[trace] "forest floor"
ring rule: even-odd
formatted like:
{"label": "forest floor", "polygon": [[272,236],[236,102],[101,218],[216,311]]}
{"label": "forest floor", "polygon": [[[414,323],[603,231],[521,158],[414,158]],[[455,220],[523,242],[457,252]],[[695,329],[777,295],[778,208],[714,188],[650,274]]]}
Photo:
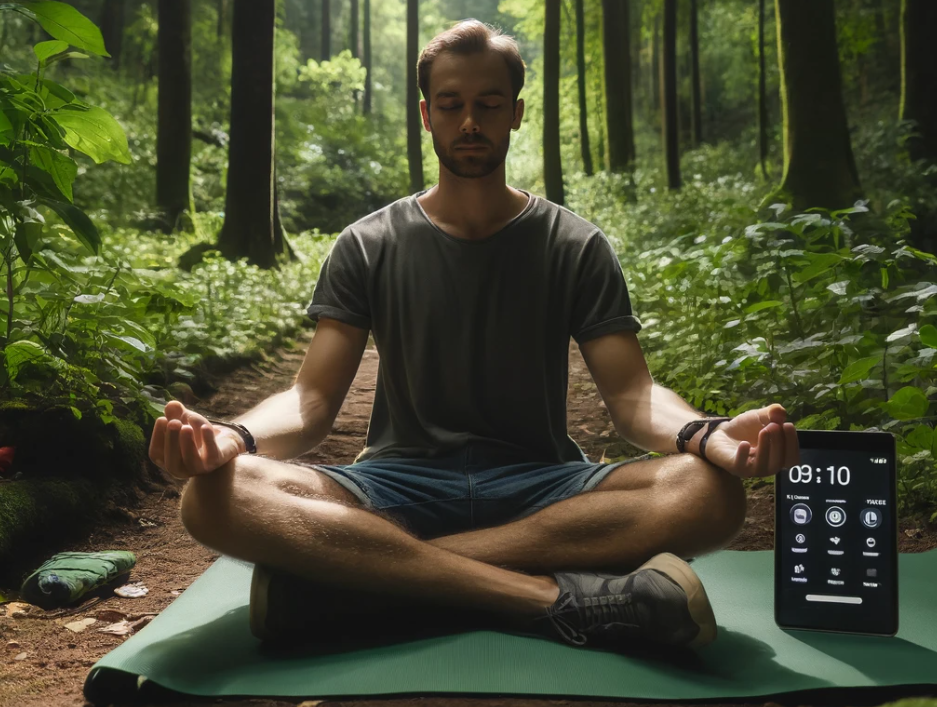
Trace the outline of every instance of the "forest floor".
{"label": "forest floor", "polygon": [[[179,486],[168,482],[155,490],[141,495],[139,506],[124,509],[99,523],[87,537],[64,545],[55,551],[130,550],[138,559],[130,579],[146,586],[150,592],[140,599],[110,596],[86,610],[63,618],[48,619],[36,606],[14,618],[0,605],[0,707],[83,707],[82,685],[93,664],[128,638],[98,631],[124,614],[131,620],[160,613],[219,557],[190,538],[179,520]],[[281,348],[260,362],[241,367],[218,381],[218,391],[200,400],[182,400],[201,413],[220,418],[239,415],[274,393],[290,387],[312,336],[311,330],[300,337],[296,348]],[[626,445],[617,434],[575,342],[571,342],[568,400],[568,431],[592,460],[620,455],[638,456],[641,452]],[[317,463],[350,464],[364,445],[378,371],[378,355],[371,341],[366,351],[354,382],[329,437],[302,460]],[[322,707],[415,707],[429,703],[450,707],[544,707],[569,704],[573,701],[517,698],[441,698],[439,697],[322,702]],[[773,485],[750,490],[746,527],[727,549],[740,550],[771,550],[773,546]],[[920,552],[937,547],[937,528],[904,518],[899,524],[899,551]],[[252,699],[185,700],[173,703],[182,707],[210,704],[235,704],[259,707],[282,707],[299,704],[303,699]],[[73,632],[63,624],[103,616],[82,632]],[[574,701],[583,707],[638,704],[619,701]]]}

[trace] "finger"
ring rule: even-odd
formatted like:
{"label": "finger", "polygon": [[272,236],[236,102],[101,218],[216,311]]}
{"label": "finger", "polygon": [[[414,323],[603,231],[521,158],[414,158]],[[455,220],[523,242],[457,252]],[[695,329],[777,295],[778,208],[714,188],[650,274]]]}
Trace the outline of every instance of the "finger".
{"label": "finger", "polygon": [[164,460],[163,452],[165,443],[166,429],[168,421],[165,417],[160,417],[155,422],[149,449],[149,457],[157,467],[163,468]]}
{"label": "finger", "polygon": [[755,476],[764,476],[769,473],[768,468],[771,450],[771,436],[766,427],[762,429],[759,434],[759,442],[756,451]]}
{"label": "finger", "polygon": [[183,425],[180,430],[180,453],[188,474],[192,475],[204,472],[204,465],[196,442],[195,433],[191,425]]}
{"label": "finger", "polygon": [[187,422],[193,429],[196,446],[199,450],[200,454],[204,451],[205,446],[204,445],[202,433],[202,428],[207,425],[211,427],[206,418],[199,414],[192,411],[188,411],[187,416]]}
{"label": "finger", "polygon": [[783,468],[788,468],[800,464],[800,456],[799,441],[796,427],[791,423],[785,423],[784,430],[785,459]]}
{"label": "finger", "polygon": [[175,419],[183,421],[186,410],[183,404],[178,401],[174,400],[167,403],[164,409],[164,414],[169,421]]}
{"label": "finger", "polygon": [[166,443],[164,447],[164,457],[167,471],[172,475],[178,478],[186,478],[180,447],[180,430],[183,424],[177,419],[173,419],[168,422],[167,428]]}
{"label": "finger", "polygon": [[743,441],[739,445],[736,452],[736,457],[734,463],[735,474],[742,477],[747,477],[749,474],[748,463],[751,446],[747,441]]}
{"label": "finger", "polygon": [[769,474],[776,474],[781,470],[785,454],[785,440],[783,426],[773,424],[770,432],[771,446],[770,460],[768,471]]}
{"label": "finger", "polygon": [[212,424],[205,424],[200,429],[204,450],[204,455],[206,462],[206,466],[210,465],[215,468],[219,467],[223,462],[223,456],[218,444],[217,434]]}

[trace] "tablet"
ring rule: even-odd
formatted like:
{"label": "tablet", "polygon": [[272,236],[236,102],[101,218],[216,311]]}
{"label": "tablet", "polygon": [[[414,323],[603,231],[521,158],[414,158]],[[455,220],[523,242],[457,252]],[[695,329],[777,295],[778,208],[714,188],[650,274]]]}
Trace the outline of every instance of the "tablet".
{"label": "tablet", "polygon": [[898,631],[896,444],[892,433],[797,430],[802,463],[780,471],[775,480],[775,619],[779,628],[893,636]]}

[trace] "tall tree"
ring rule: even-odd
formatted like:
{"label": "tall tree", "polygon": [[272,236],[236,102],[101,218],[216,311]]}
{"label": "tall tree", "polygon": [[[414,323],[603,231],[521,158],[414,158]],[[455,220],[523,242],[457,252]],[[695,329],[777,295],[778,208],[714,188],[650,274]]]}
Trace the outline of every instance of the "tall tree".
{"label": "tall tree", "polygon": [[660,71],[660,56],[661,52],[660,33],[660,27],[661,13],[655,10],[653,22],[653,30],[651,40],[651,92],[650,115],[653,118],[660,109],[661,105],[660,86],[661,88]]}
{"label": "tall tree", "polygon": [[585,48],[584,0],[575,0],[577,43],[577,74],[579,107],[580,145],[585,175],[592,176],[593,168],[588,127],[586,85]]}
{"label": "tall tree", "polygon": [[765,50],[765,0],[759,0],[758,19],[758,57],[759,61],[758,116],[759,153],[759,159],[763,177],[768,178],[766,165],[767,161],[768,149],[767,122],[768,122],[767,111],[766,73]]}
{"label": "tall tree", "polygon": [[629,21],[630,9],[628,0],[602,0],[604,63],[606,101],[607,163],[609,171],[616,173],[627,172],[631,170],[635,155],[632,109],[632,80]]}
{"label": "tall tree", "polygon": [[321,30],[320,53],[320,61],[328,61],[331,57],[331,35],[330,0],[321,0]]}
{"label": "tall tree", "polygon": [[560,0],[545,0],[544,50],[543,67],[544,76],[543,93],[543,132],[544,176],[546,199],[563,206],[565,197],[564,191],[560,150],[560,116],[559,93],[560,55]]}
{"label": "tall tree", "polygon": [[691,99],[692,103],[691,118],[691,130],[693,147],[698,147],[702,142],[702,100],[700,80],[699,53],[698,26],[698,11],[697,0],[691,0],[690,9],[690,47]]}
{"label": "tall tree", "polygon": [[682,184],[680,171],[677,108],[676,61],[676,27],[677,21],[676,10],[677,0],[663,0],[663,38],[661,62],[662,130],[662,136],[669,189],[679,189]]}
{"label": "tall tree", "polygon": [[158,84],[156,196],[157,207],[161,212],[162,229],[169,233],[176,228],[179,217],[186,210],[192,211],[190,170],[192,130],[191,117],[191,15],[190,0],[159,0],[157,40],[158,48]]}
{"label": "tall tree", "polygon": [[263,268],[276,267],[276,256],[284,251],[286,246],[285,236],[279,222],[275,188],[274,67],[275,0],[234,0],[232,30],[232,63],[230,137],[224,224],[219,235],[218,248],[227,259],[234,260],[245,257],[249,262]]}
{"label": "tall tree", "polygon": [[114,69],[119,71],[120,65],[125,20],[123,0],[104,0],[101,11],[100,27],[106,50],[111,56],[111,62]]}
{"label": "tall tree", "polygon": [[360,54],[359,49],[359,0],[351,0],[351,8],[349,34],[349,45],[353,57],[358,58]]}
{"label": "tall tree", "polygon": [[795,209],[818,207],[835,209],[850,206],[862,194],[851,147],[842,90],[833,0],[775,0],[784,129],[784,171],[780,190],[791,195]]}
{"label": "tall tree", "polygon": [[368,116],[372,110],[372,66],[371,43],[371,34],[370,27],[371,21],[370,0],[364,0],[363,15],[363,55],[364,67],[366,71],[363,104],[363,113]]}
{"label": "tall tree", "polygon": [[217,17],[216,30],[216,37],[220,39],[224,37],[226,33],[226,29],[228,10],[228,0],[216,0],[216,13]]}
{"label": "tall tree", "polygon": [[937,162],[937,42],[934,37],[937,32],[937,4],[932,0],[901,0],[901,97],[899,115],[901,120],[912,120],[916,122],[916,134],[908,142],[909,155],[913,159],[926,159]]}
{"label": "tall tree", "polygon": [[407,21],[406,64],[407,106],[406,110],[407,122],[407,145],[410,185],[411,193],[422,191],[424,187],[421,141],[422,118],[420,113],[416,66],[418,58],[418,0],[407,0],[406,17]]}

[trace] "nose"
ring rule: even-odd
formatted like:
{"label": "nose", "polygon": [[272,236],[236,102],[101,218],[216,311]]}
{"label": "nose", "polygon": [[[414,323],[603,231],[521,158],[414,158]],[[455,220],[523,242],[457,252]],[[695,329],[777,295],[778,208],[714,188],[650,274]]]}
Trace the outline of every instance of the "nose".
{"label": "nose", "polygon": [[472,110],[470,108],[469,111],[462,123],[460,130],[464,133],[479,133],[479,128],[478,123],[475,118]]}

